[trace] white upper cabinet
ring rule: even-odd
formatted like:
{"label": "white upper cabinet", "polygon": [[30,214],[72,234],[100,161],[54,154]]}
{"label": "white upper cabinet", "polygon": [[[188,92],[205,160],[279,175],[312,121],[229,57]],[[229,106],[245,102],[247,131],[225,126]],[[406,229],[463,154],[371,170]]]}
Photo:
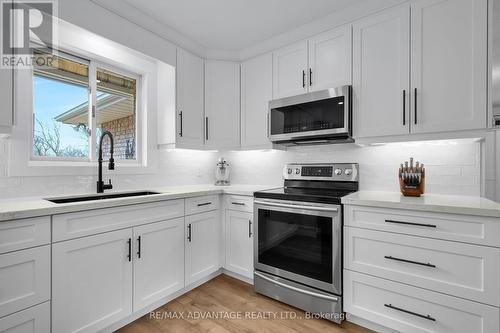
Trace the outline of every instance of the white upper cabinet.
{"label": "white upper cabinet", "polygon": [[147,306],[162,299],[184,287],[184,217],[140,226],[133,229],[135,245],[134,258],[134,311],[138,311]]}
{"label": "white upper cabinet", "polygon": [[183,148],[202,148],[204,143],[204,63],[203,59],[181,49],[177,49],[177,101],[176,124],[176,146]]}
{"label": "white upper cabinet", "polygon": [[207,61],[205,65],[205,146],[212,149],[229,148],[235,148],[239,147],[240,141],[240,64],[235,62]]}
{"label": "white upper cabinet", "polygon": [[9,69],[0,69],[0,87],[3,87],[0,90],[0,101],[2,101],[2,105],[0,109],[0,134],[6,134],[10,133],[14,118],[13,113],[13,96],[12,92],[13,86],[13,70]]}
{"label": "white upper cabinet", "polygon": [[352,27],[349,25],[337,29],[326,32],[309,39],[309,68],[308,77],[309,91],[314,91],[342,86],[351,84],[352,34]]}
{"label": "white upper cabinet", "polygon": [[308,52],[307,41],[301,41],[278,50],[273,53],[273,99],[281,98],[306,93],[307,91]]}
{"label": "white upper cabinet", "polygon": [[387,10],[377,15],[365,18],[355,23],[353,27],[353,134],[356,137],[366,137],[390,135],[399,135],[409,133],[409,80],[410,10],[408,6]]}
{"label": "white upper cabinet", "polygon": [[269,101],[272,100],[272,54],[269,53],[249,60],[242,63],[241,68],[241,148],[270,148],[272,146],[268,138],[268,111]]}
{"label": "white upper cabinet", "polygon": [[411,70],[412,84],[412,132],[420,133],[475,129],[486,128],[487,101],[487,0],[425,0],[415,2],[412,6],[412,66]]}

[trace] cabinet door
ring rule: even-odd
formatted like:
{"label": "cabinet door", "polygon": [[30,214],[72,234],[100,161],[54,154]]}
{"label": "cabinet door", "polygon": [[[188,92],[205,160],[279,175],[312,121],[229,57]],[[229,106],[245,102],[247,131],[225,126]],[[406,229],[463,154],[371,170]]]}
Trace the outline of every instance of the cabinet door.
{"label": "cabinet door", "polygon": [[410,35],[409,28],[410,8],[405,6],[388,10],[376,15],[360,20],[353,25],[353,79],[354,137],[364,137],[409,134],[409,41]]}
{"label": "cabinet door", "polygon": [[177,50],[177,97],[176,146],[188,148],[199,148],[203,147],[204,141],[203,137],[204,131],[204,63],[203,59],[181,49]]}
{"label": "cabinet door", "polygon": [[184,286],[184,217],[146,225],[134,228],[134,240],[136,243],[134,254],[134,311],[137,311],[183,288]]}
{"label": "cabinet door", "polygon": [[50,332],[50,302],[46,302],[1,318],[0,319],[0,333],[46,333]]}
{"label": "cabinet door", "polygon": [[0,110],[0,133],[11,133],[11,127],[13,123],[13,69],[0,69],[0,87],[3,87],[0,90],[0,99],[2,102],[2,106]]}
{"label": "cabinet door", "polygon": [[308,50],[307,45],[307,41],[301,41],[273,52],[273,99],[302,94],[307,92]]}
{"label": "cabinet door", "polygon": [[309,78],[308,83],[309,87],[309,91],[313,91],[337,87],[345,85],[350,85],[352,81],[351,77],[352,39],[352,27],[349,25],[323,33],[309,39]]}
{"label": "cabinet door", "polygon": [[249,278],[253,278],[253,217],[252,213],[242,212],[238,211],[226,210],[225,216],[226,258],[225,268],[228,270]]}
{"label": "cabinet door", "polygon": [[125,229],[53,244],[52,251],[52,276],[53,280],[52,299],[52,327],[54,333],[87,332],[95,332],[132,314],[132,257],[128,257],[132,250],[132,229]]}
{"label": "cabinet door", "polygon": [[205,139],[206,147],[215,149],[226,148],[235,148],[239,147],[240,139],[240,67],[238,63],[232,62],[225,62],[213,61],[206,63],[205,68]]}
{"label": "cabinet door", "polygon": [[487,115],[487,0],[426,0],[419,1],[412,5],[412,114],[412,132],[417,133],[437,132],[486,128]]}
{"label": "cabinet door", "polygon": [[40,303],[50,299],[50,245],[7,253],[0,256],[0,317],[4,316]]}
{"label": "cabinet door", "polygon": [[205,213],[193,215],[185,217],[186,233],[186,246],[185,251],[186,265],[185,269],[186,285],[193,283],[205,277],[219,269],[219,235],[220,231],[219,210]]}
{"label": "cabinet door", "polygon": [[272,98],[272,54],[266,54],[241,63],[241,146],[244,148],[270,148],[272,146],[268,138],[268,114],[269,102]]}

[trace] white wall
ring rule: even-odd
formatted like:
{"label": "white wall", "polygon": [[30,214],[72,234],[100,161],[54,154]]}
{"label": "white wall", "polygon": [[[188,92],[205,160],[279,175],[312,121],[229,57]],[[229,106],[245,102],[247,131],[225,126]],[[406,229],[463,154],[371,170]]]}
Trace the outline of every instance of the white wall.
{"label": "white wall", "polygon": [[480,196],[481,192],[481,143],[470,140],[437,141],[405,143],[394,143],[376,146],[337,145],[293,148],[288,151],[263,151],[227,152],[224,156],[232,164],[232,179],[233,183],[281,185],[281,175],[283,165],[288,162],[356,162],[360,164],[360,189],[365,190],[399,191],[397,172],[400,163],[412,157],[426,165],[427,175],[426,188],[428,193]]}

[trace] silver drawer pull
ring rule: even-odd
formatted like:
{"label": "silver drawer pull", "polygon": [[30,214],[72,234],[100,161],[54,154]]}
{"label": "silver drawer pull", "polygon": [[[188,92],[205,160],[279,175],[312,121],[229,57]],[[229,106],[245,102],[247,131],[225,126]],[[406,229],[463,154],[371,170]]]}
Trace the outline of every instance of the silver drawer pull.
{"label": "silver drawer pull", "polygon": [[269,282],[270,282],[287,289],[312,296],[315,297],[335,302],[339,301],[337,297],[325,295],[305,290],[292,286],[286,284],[275,280],[257,272],[254,272],[255,275]]}
{"label": "silver drawer pull", "polygon": [[388,259],[408,263],[425,266],[429,267],[436,268],[436,266],[430,263],[426,263],[414,261],[406,259],[399,258],[390,256],[384,256],[385,259]]}
{"label": "silver drawer pull", "polygon": [[207,202],[205,203],[201,203],[197,204],[198,207],[205,206],[212,204],[212,202]]}
{"label": "silver drawer pull", "polygon": [[432,321],[436,321],[437,320],[429,315],[424,315],[414,312],[398,307],[394,306],[391,304],[384,304],[384,306],[395,310],[409,314],[422,318]]}
{"label": "silver drawer pull", "polygon": [[232,202],[233,205],[245,206],[245,203],[236,202]]}
{"label": "silver drawer pull", "polygon": [[426,224],[411,222],[407,222],[392,220],[385,220],[386,223],[401,224],[406,225],[419,226],[433,228],[437,228],[437,226],[432,224]]}

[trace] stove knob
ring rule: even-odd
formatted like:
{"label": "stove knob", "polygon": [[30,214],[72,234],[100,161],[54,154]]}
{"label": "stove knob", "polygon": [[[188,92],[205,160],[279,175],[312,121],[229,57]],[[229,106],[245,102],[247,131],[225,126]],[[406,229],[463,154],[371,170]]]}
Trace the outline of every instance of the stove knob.
{"label": "stove knob", "polygon": [[288,168],[288,171],[287,169],[288,174],[292,174],[292,168]]}
{"label": "stove knob", "polygon": [[350,176],[352,173],[352,169],[345,169],[344,172],[345,175]]}
{"label": "stove knob", "polygon": [[335,169],[335,175],[339,176],[342,175],[342,170],[340,169]]}
{"label": "stove knob", "polygon": [[300,168],[296,168],[295,171],[295,172],[298,176],[300,173]]}

